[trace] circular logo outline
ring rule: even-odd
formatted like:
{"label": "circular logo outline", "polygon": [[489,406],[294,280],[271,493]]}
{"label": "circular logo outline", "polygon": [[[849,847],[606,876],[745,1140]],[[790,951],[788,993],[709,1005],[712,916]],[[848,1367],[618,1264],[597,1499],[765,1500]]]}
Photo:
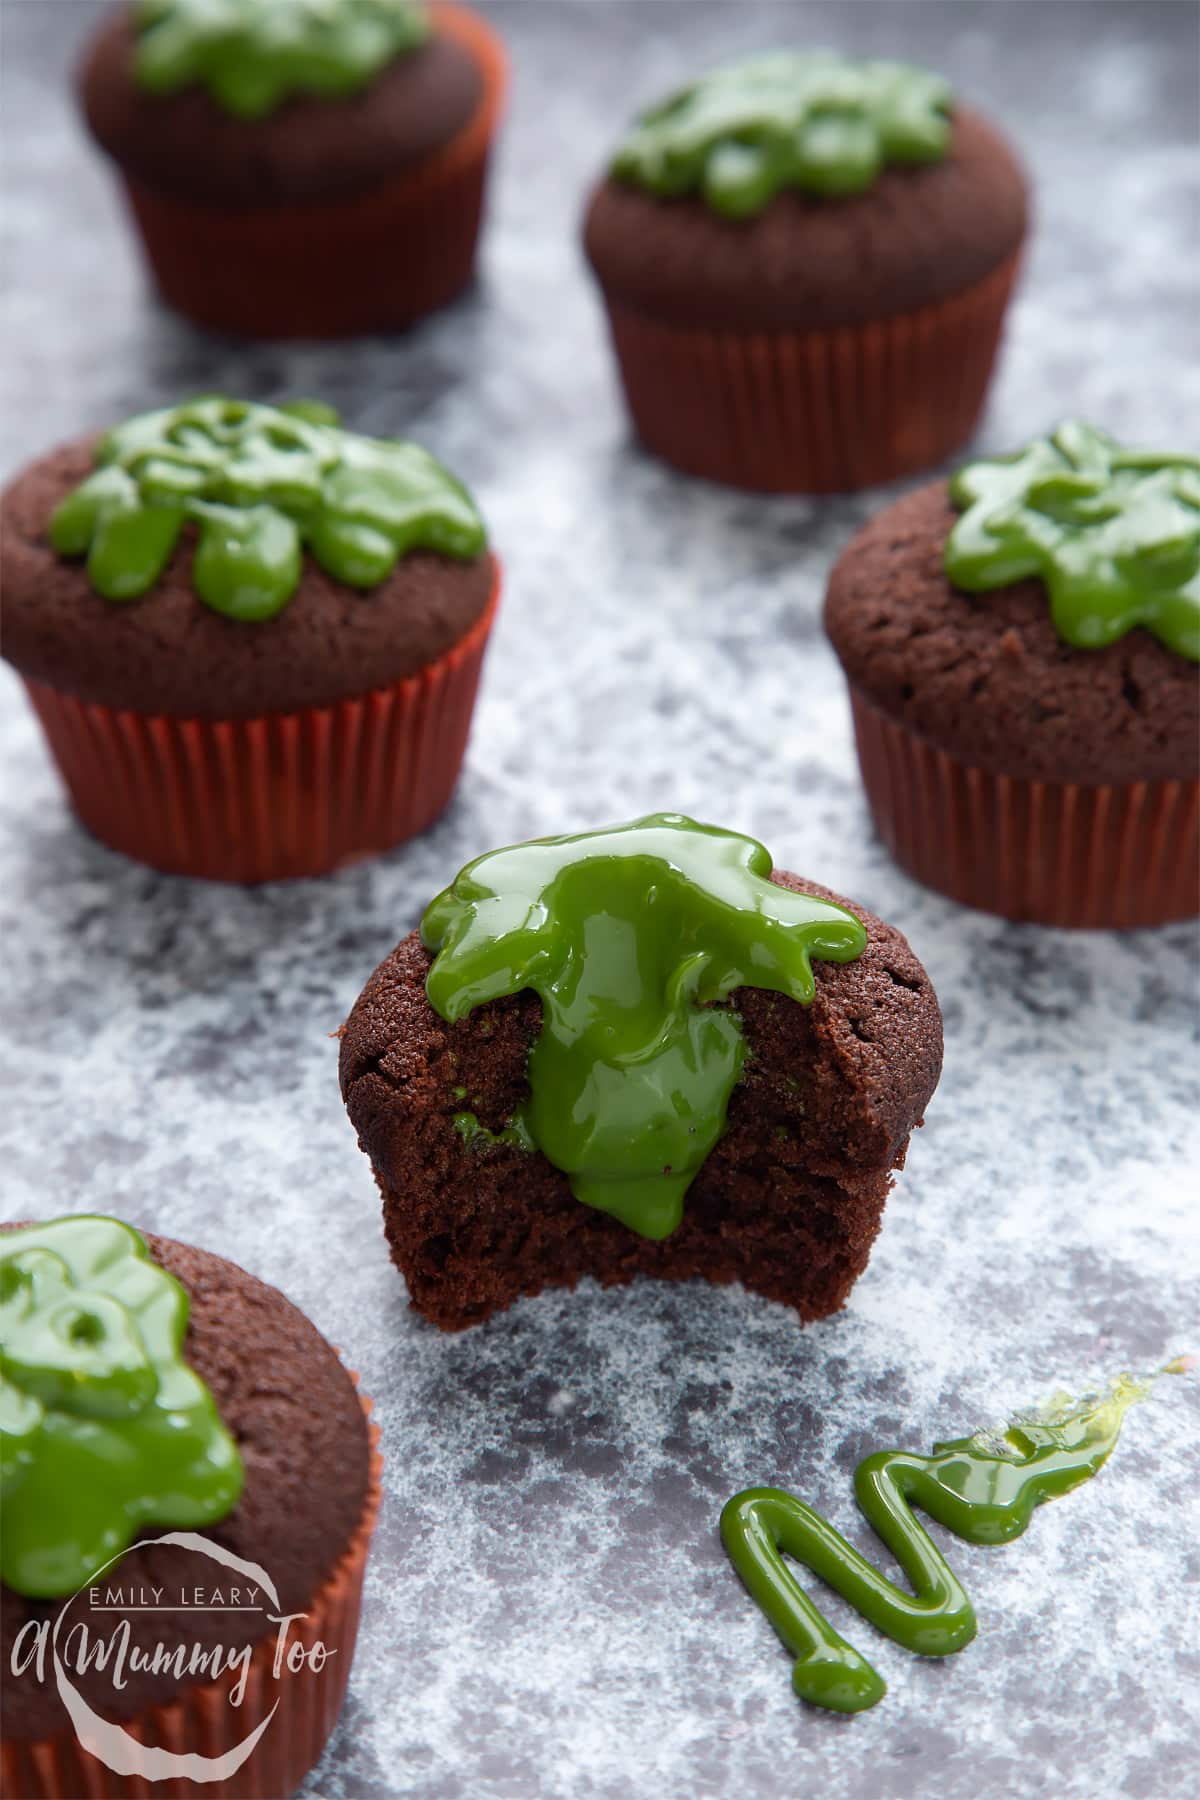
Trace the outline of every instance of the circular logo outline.
{"label": "circular logo outline", "polygon": [[[56,1686],[81,1747],[115,1774],[157,1781],[175,1777],[203,1784],[227,1779],[243,1766],[260,1741],[281,1702],[278,1696],[268,1713],[244,1740],[216,1757],[194,1752],[181,1753],[143,1744],[119,1725],[105,1720],[96,1713],[71,1682],[58,1652],[59,1629],[72,1603],[84,1589],[80,1588],[55,1617],[50,1643]],[[88,1588],[134,1549],[166,1544],[195,1551],[253,1580],[266,1591],[278,1614],[280,1601],[268,1572],[209,1539],[192,1532],[170,1532],[131,1544],[96,1570],[87,1584]]]}

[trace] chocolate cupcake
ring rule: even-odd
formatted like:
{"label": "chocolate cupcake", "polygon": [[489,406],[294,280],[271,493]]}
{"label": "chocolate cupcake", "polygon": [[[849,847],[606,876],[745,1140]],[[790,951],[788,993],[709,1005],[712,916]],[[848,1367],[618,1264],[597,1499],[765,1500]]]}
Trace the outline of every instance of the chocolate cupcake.
{"label": "chocolate cupcake", "polygon": [[165,301],[206,327],[257,337],[336,337],[401,328],[452,299],[472,278],[489,154],[503,96],[506,64],[498,39],[482,17],[455,5],[426,8],[398,0],[235,0],[134,0],[109,14],[90,42],[79,72],[80,101],[91,133],[117,166],[153,277]]}
{"label": "chocolate cupcake", "polygon": [[66,1795],[235,1793],[243,1800],[275,1800],[294,1791],[321,1754],[342,1702],[354,1649],[364,1566],[379,1499],[377,1438],[350,1376],[320,1334],[280,1293],[220,1258],[95,1215],[0,1229],[4,1509],[0,1599],[5,1697],[0,1767],[9,1800],[59,1800]]}
{"label": "chocolate cupcake", "polygon": [[822,52],[766,54],[711,73],[644,114],[620,146],[586,211],[585,248],[603,294],[630,413],[648,448],[688,474],[760,491],[825,492],[859,488],[935,464],[966,440],[980,414],[1026,230],[1027,182],[1008,145],[985,120],[956,102],[945,81],[919,68]]}
{"label": "chocolate cupcake", "polygon": [[393,846],[428,826],[449,801],[461,764],[500,580],[469,494],[434,458],[414,444],[342,432],[331,410],[306,403],[278,408],[210,397],[132,419],[100,440],[74,442],[33,464],[0,496],[0,567],[5,597],[4,655],[20,671],[81,821],[111,846],[167,872],[246,882],[316,874]]}
{"label": "chocolate cupcake", "polygon": [[847,677],[864,783],[878,830],[897,860],[918,879],[959,901],[1014,919],[1054,925],[1131,928],[1192,916],[1200,904],[1200,684],[1200,456],[1131,450],[1084,424],[1067,424],[1014,456],[981,461],[888,507],[853,539],[831,572],[825,610],[826,627]]}
{"label": "chocolate cupcake", "polygon": [[768,851],[748,837],[658,814],[620,828],[518,845],[470,863],[372,976],[341,1033],[342,1095],[382,1192],[386,1236],[415,1308],[446,1330],[480,1321],[519,1298],[590,1275],[609,1286],[641,1275],[742,1283],[814,1320],[839,1308],[867,1260],[890,1185],[941,1072],[941,1016],[929,979],[899,932],[811,883],[772,869]]}

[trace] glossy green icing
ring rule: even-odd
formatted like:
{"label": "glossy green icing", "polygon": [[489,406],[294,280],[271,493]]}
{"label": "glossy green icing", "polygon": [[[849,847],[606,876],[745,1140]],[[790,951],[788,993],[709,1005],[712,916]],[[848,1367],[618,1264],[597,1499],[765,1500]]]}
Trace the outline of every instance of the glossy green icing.
{"label": "glossy green icing", "polygon": [[242,1493],[243,1469],[237,1447],[221,1422],[208,1389],[181,1356],[188,1316],[188,1294],[172,1276],[152,1261],[140,1234],[113,1218],[81,1215],[0,1234],[0,1492],[4,1501],[0,1575],[9,1588],[32,1597],[51,1598],[73,1593],[127,1546],[143,1525],[193,1527],[213,1524],[228,1514]]}
{"label": "glossy green icing", "polygon": [[951,498],[962,511],[944,546],[944,567],[954,585],[968,592],[987,592],[1031,576],[1040,578],[1048,589],[1054,626],[1064,642],[1081,649],[1104,647],[1141,625],[1179,655],[1200,661],[1200,455],[1128,449],[1094,427],[1071,421],[1015,455],[968,464],[950,480]]}
{"label": "glossy green icing", "polygon": [[241,118],[256,119],[271,113],[290,95],[311,94],[332,99],[360,91],[386,64],[426,43],[431,29],[424,9],[405,0],[136,0],[134,71],[137,84],[152,95],[171,95],[190,85],[201,84],[224,110]]}
{"label": "glossy green icing", "polygon": [[711,209],[730,218],[759,214],[780,191],[788,188],[825,196],[851,195],[869,189],[886,164],[915,165],[941,160],[949,144],[952,92],[940,76],[900,62],[863,60],[823,51],[767,53],[714,71],[642,115],[618,149],[611,168],[615,176],[662,198],[699,194]]}
{"label": "glossy green icing", "polygon": [[[525,1135],[564,1173],[577,1199],[612,1214],[646,1238],[665,1238],[680,1224],[685,1192],[725,1128],[726,1108],[747,1052],[740,1019],[722,1003],[739,987],[766,988],[806,1005],[815,992],[810,956],[845,962],[860,956],[867,938],[860,922],[836,905],[774,885],[768,851],[752,839],[667,813],[609,829],[518,845],[477,858],[429,905],[421,924],[422,941],[436,956],[426,981],[429,1001],[451,1023],[490,1001],[531,988],[542,1000],[543,1024],[528,1063],[529,1099],[507,1129]],[[483,1133],[471,1114],[459,1114],[455,1126],[472,1140]]]}
{"label": "glossy green icing", "polygon": [[[454,1115],[452,1124],[465,1143],[494,1145],[501,1144],[513,1144],[526,1151],[533,1151],[537,1146],[528,1129],[524,1116],[520,1112],[499,1132],[494,1132],[480,1122],[474,1112],[464,1111]],[[460,1099],[465,1096],[456,1089],[455,1096]]]}
{"label": "glossy green icing", "polygon": [[201,601],[240,623],[262,622],[283,610],[299,584],[304,549],[335,579],[353,588],[370,589],[386,579],[402,556],[420,549],[459,559],[475,558],[487,545],[484,527],[469,493],[430,454],[411,442],[362,436],[341,430],[333,409],[306,401],[276,408],[211,395],[171,408],[141,415],[109,432],[96,449],[97,470],[59,504],[49,524],[49,543],[63,557],[86,556],[91,586],[108,601],[128,602],[150,591],[165,570],[186,523],[199,533],[191,578]]}
{"label": "glossy green icing", "polygon": [[[809,1570],[891,1639],[922,1656],[945,1656],[963,1648],[976,1635],[975,1613],[961,1583],[913,1512],[916,1507],[968,1543],[1004,1544],[1024,1533],[1035,1506],[1072,1490],[1097,1472],[1113,1451],[1127,1407],[1146,1397],[1153,1382],[1121,1377],[1101,1396],[1077,1400],[1061,1394],[1039,1410],[1019,1415],[1005,1430],[937,1444],[929,1457],[888,1450],[868,1456],[855,1471],[855,1491],[859,1506],[916,1591],[911,1594],[880,1573],[815,1510],[781,1489],[750,1488],[734,1496],[722,1511],[720,1527],[724,1545],[749,1591],[794,1656],[793,1687],[801,1698],[827,1709],[856,1713],[878,1703],[887,1687],[872,1665],[834,1630],[783,1559],[785,1554]],[[1193,1359],[1181,1358],[1160,1372],[1184,1372]]]}

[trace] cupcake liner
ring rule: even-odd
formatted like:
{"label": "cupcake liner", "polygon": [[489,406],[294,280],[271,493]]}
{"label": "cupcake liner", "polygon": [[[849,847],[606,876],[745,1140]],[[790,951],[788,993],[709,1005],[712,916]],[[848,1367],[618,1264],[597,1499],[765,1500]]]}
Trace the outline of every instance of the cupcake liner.
{"label": "cupcake liner", "polygon": [[1127,929],[1160,925],[1200,913],[1200,783],[1193,779],[1151,780],[1098,786],[999,775],[951,756],[887,717],[852,687],[851,702],[863,781],[878,832],[897,861],[920,881],[955,900],[1012,920],[1064,927]]}
{"label": "cupcake liner", "polygon": [[87,829],[114,849],[167,873],[250,884],[320,874],[390,848],[427,828],[444,809],[454,790],[466,747],[485,648],[498,604],[499,573],[487,609],[466,636],[436,661],[409,678],[326,707],[235,719],[177,718],[108,708],[28,679],[24,682],[78,816]]}
{"label": "cupcake liner", "polygon": [[312,204],[296,204],[232,211],[177,200],[123,174],[126,195],[156,284],[168,304],[208,328],[244,336],[279,338],[334,338],[402,328],[451,300],[471,280],[481,219],[489,153],[505,89],[506,62],[501,42],[485,20],[465,9],[445,4],[434,9],[438,28],[469,51],[483,71],[484,91],[474,115],[456,136],[432,157],[363,192]]}
{"label": "cupcake liner", "polygon": [[249,1758],[227,1779],[201,1782],[175,1777],[153,1781],[141,1776],[116,1774],[82,1747],[71,1729],[39,1741],[6,1739],[0,1745],[0,1791],[7,1800],[189,1800],[282,1800],[294,1793],[319,1758],[337,1720],[346,1689],[357,1636],[365,1562],[381,1499],[379,1437],[367,1398],[359,1396],[368,1421],[370,1450],[368,1482],[362,1515],[349,1544],[300,1621],[291,1626],[287,1640],[310,1649],[319,1641],[330,1653],[321,1669],[273,1677],[276,1630],[253,1649],[243,1701],[235,1709],[228,1700],[229,1676],[185,1689],[170,1703],[153,1706],[122,1726],[132,1738],[179,1753],[216,1757],[240,1745],[278,1700],[278,1709]]}
{"label": "cupcake liner", "polygon": [[983,404],[1019,259],[1015,253],[983,281],[938,303],[882,321],[827,330],[765,331],[695,329],[657,322],[606,295],[611,333],[629,408],[639,436],[651,451],[688,474],[758,492],[835,493],[887,482],[942,461],[970,436]]}

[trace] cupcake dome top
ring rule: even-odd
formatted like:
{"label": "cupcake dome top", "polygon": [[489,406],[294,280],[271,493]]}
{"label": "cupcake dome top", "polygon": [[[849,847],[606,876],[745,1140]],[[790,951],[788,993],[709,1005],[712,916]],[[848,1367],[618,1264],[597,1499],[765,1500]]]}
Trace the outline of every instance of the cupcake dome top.
{"label": "cupcake dome top", "polygon": [[469,493],[428,453],[413,443],[361,436],[340,429],[333,409],[305,401],[276,408],[213,396],[136,417],[106,434],[96,448],[97,469],[57,505],[48,527],[51,545],[61,557],[86,556],[89,580],[95,591],[114,603],[134,599],[151,591],[171,559],[186,523],[196,526],[199,538],[191,575],[198,598],[216,611],[245,623],[269,619],[289,603],[300,583],[303,548],[328,573],[352,588],[374,588],[386,579],[400,558],[419,548],[464,561],[478,556],[487,545],[484,527]]}
{"label": "cupcake dome top", "polygon": [[[1040,561],[1021,577],[1000,582],[1000,563],[991,565],[979,590],[958,583],[947,567],[947,547],[964,517],[943,478],[907,494],[872,517],[843,550],[830,574],[824,609],[825,627],[853,691],[879,713],[965,763],[1013,779],[1100,786],[1130,782],[1190,779],[1196,769],[1200,729],[1200,690],[1194,663],[1141,623],[1109,641],[1076,648],[1060,636]],[[1086,537],[1062,540],[1069,556],[1091,558]]]}
{"label": "cupcake dome top", "polygon": [[262,118],[289,96],[302,93],[338,99],[362,89],[386,64],[422,46],[431,34],[425,9],[406,0],[137,0],[133,18],[137,36],[134,67],[137,84],[151,94],[168,95],[199,83],[223,109],[241,118]]}
{"label": "cupcake dome top", "polygon": [[659,197],[698,195],[717,213],[736,218],[758,214],[783,189],[832,196],[861,193],[870,187],[885,165],[916,165],[941,160],[949,145],[952,92],[938,75],[902,62],[859,59],[828,51],[767,53],[715,70],[643,114],[617,150],[612,166],[613,175]]}
{"label": "cupcake dome top", "polygon": [[945,569],[956,588],[984,593],[1030,577],[1040,577],[1048,592],[1054,626],[1061,640],[1078,649],[1095,649],[1114,643],[1140,624],[1179,656],[1200,661],[1200,455],[1126,448],[1102,431],[1080,422],[1070,422],[1011,456],[973,462],[952,477],[949,495],[961,514],[945,542]]}
{"label": "cupcake dome top", "polygon": [[245,1479],[241,1458],[206,1386],[182,1356],[190,1301],[181,1283],[151,1259],[141,1235],[116,1219],[84,1215],[16,1229],[0,1236],[0,1445],[5,1520],[0,1572],[7,1587],[24,1595],[49,1598],[72,1594],[127,1548],[142,1525],[200,1527],[224,1518],[237,1502]]}
{"label": "cupcake dome top", "polygon": [[[421,941],[434,955],[426,991],[434,1011],[451,1023],[494,1000],[530,989],[541,998],[544,1024],[528,1060],[529,1099],[508,1127],[510,1139],[536,1148],[568,1176],[575,1198],[613,1215],[642,1236],[661,1239],[679,1227],[686,1190],[725,1128],[726,1108],[746,1055],[741,1023],[733,1011],[714,1009],[738,988],[759,988],[807,1005],[815,994],[811,957],[846,963],[862,955],[867,936],[859,919],[831,901],[777,885],[768,851],[749,836],[658,813],[619,827],[536,841],[490,853],[469,864],[423,915]],[[467,1138],[479,1136],[478,1122],[464,1112],[455,1123]]]}
{"label": "cupcake dome top", "polygon": [[93,435],[61,446],[27,465],[0,494],[0,579],[5,609],[2,654],[23,676],[84,701],[147,715],[215,719],[254,718],[357,698],[427,670],[462,641],[487,613],[500,581],[481,518],[469,494],[433,457],[413,444],[343,432],[327,407],[271,408],[211,396],[129,421],[98,441]]}

